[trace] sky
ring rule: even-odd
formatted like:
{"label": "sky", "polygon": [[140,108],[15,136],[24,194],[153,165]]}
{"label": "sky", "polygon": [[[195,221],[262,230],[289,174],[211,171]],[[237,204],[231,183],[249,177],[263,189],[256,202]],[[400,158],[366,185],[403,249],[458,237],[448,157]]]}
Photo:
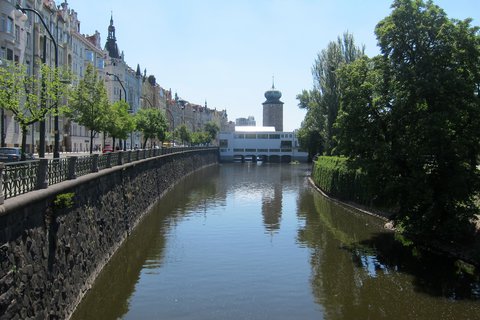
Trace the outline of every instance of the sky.
{"label": "sky", "polygon": [[[306,112],[298,108],[297,93],[313,88],[312,66],[318,54],[346,31],[354,35],[357,45],[364,45],[368,56],[379,55],[374,29],[377,23],[390,14],[392,0],[138,0],[68,0],[69,7],[77,12],[81,25],[80,33],[90,35],[96,31],[100,32],[103,47],[106,41],[111,14],[116,28],[117,45],[124,53],[127,64],[135,70],[138,63],[142,71],[147,70],[147,75],[154,75],[159,85],[191,103],[203,105],[206,100],[210,109],[226,110],[230,121],[240,117],[254,116],[258,126],[262,125],[262,104],[265,100],[264,93],[271,88],[273,78],[276,89],[282,92],[281,100],[284,104],[284,131],[292,131],[299,128]],[[436,0],[433,2],[444,9],[449,18],[461,19],[473,18],[473,25],[480,25],[480,0]]]}

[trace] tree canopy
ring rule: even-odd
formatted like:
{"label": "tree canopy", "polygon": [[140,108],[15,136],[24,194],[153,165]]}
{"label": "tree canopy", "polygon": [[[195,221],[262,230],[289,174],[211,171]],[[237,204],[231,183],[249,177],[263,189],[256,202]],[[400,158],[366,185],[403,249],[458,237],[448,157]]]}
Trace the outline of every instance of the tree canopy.
{"label": "tree canopy", "polygon": [[144,141],[142,147],[145,148],[147,143],[148,139],[153,139],[157,138],[159,141],[163,142],[165,139],[168,126],[167,121],[165,115],[161,110],[152,108],[144,108],[139,110],[135,116],[136,127],[138,131],[142,132]]}
{"label": "tree canopy", "polygon": [[327,47],[318,54],[312,68],[312,72],[314,83],[313,89],[309,91],[304,90],[301,94],[297,95],[299,102],[299,107],[307,110],[307,114],[300,131],[300,143],[303,148],[309,150],[309,154],[323,152],[329,155],[335,152],[334,129],[334,124],[336,120],[339,108],[339,96],[337,72],[342,65],[348,64],[364,55],[364,48],[356,46],[353,35],[347,32],[335,41],[330,42]]}
{"label": "tree canopy", "polygon": [[18,123],[22,132],[21,159],[25,161],[26,138],[29,126],[44,119],[47,114],[55,114],[60,100],[64,95],[66,91],[66,85],[59,81],[61,69],[54,69],[45,64],[41,65],[39,76],[28,74],[25,66],[15,63],[10,63],[0,69],[0,108],[12,113],[14,118]]}
{"label": "tree canopy", "polygon": [[80,80],[70,96],[70,102],[65,112],[72,120],[86,127],[90,130],[90,154],[93,150],[93,139],[97,133],[98,133],[106,129],[106,124],[109,120],[108,116],[110,107],[105,87],[103,80],[99,77],[97,72],[91,64],[89,64],[86,69],[84,77]]}
{"label": "tree canopy", "polygon": [[471,19],[461,21],[449,19],[443,10],[430,1],[412,0],[395,0],[392,6],[392,13],[377,24],[375,31],[382,55],[371,59],[363,58],[343,67],[339,74],[339,84],[341,108],[336,127],[336,139],[340,152],[349,157],[355,165],[366,171],[372,179],[378,178],[376,191],[379,197],[398,207],[397,221],[403,229],[418,236],[451,238],[471,234],[472,228],[471,222],[477,209],[473,201],[479,186],[477,166],[480,144],[479,88],[480,84],[480,39],[477,27],[470,27]]}

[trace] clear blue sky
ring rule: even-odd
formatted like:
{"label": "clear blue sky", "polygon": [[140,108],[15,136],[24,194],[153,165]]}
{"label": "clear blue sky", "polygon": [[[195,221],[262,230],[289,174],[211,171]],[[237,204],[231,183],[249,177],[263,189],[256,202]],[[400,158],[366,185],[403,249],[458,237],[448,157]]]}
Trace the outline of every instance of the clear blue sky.
{"label": "clear blue sky", "polygon": [[[101,34],[103,47],[107,36],[107,30],[112,12],[116,30],[117,44],[124,53],[126,62],[133,68],[140,64],[141,70],[147,69],[147,75],[154,74],[160,86],[178,93],[180,97],[193,103],[203,104],[206,99],[209,107],[227,111],[229,120],[254,115],[258,125],[262,125],[262,106],[265,91],[271,88],[273,75],[275,79],[275,87],[281,91],[284,104],[284,131],[290,131],[299,128],[305,114],[297,105],[296,95],[304,89],[311,89],[313,83],[311,69],[317,54],[346,30],[353,34],[358,44],[365,44],[368,56],[379,54],[374,33],[374,26],[389,13],[392,1],[386,0],[182,0],[139,0],[135,1],[117,0],[70,0],[68,5],[78,13],[82,33],[92,35],[97,29]],[[436,0],[435,3],[444,9],[450,18],[463,19],[469,17],[473,18],[473,25],[480,25],[480,0]]]}

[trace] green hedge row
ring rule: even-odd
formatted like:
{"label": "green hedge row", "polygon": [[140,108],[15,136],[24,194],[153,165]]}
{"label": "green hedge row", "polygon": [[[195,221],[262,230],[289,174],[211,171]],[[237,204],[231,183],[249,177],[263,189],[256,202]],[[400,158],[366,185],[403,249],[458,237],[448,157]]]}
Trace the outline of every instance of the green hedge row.
{"label": "green hedge row", "polygon": [[326,193],[331,196],[344,200],[354,201],[358,203],[369,205],[371,202],[373,196],[370,191],[369,184],[366,174],[358,170],[351,169],[348,165],[348,159],[343,157],[321,156],[314,162],[312,172],[312,178],[315,184]]}

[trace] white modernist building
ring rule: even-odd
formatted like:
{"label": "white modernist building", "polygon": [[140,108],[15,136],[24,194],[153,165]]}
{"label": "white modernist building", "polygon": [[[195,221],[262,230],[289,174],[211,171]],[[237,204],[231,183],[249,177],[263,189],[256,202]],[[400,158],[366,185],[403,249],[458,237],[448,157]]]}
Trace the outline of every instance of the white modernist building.
{"label": "white modernist building", "polygon": [[275,127],[260,127],[246,126],[240,127],[236,126],[234,132],[222,132],[219,134],[220,150],[220,161],[252,161],[275,162],[280,162],[287,163],[293,161],[307,162],[308,153],[300,151],[298,141],[296,136],[296,132],[285,132],[275,131]]}

